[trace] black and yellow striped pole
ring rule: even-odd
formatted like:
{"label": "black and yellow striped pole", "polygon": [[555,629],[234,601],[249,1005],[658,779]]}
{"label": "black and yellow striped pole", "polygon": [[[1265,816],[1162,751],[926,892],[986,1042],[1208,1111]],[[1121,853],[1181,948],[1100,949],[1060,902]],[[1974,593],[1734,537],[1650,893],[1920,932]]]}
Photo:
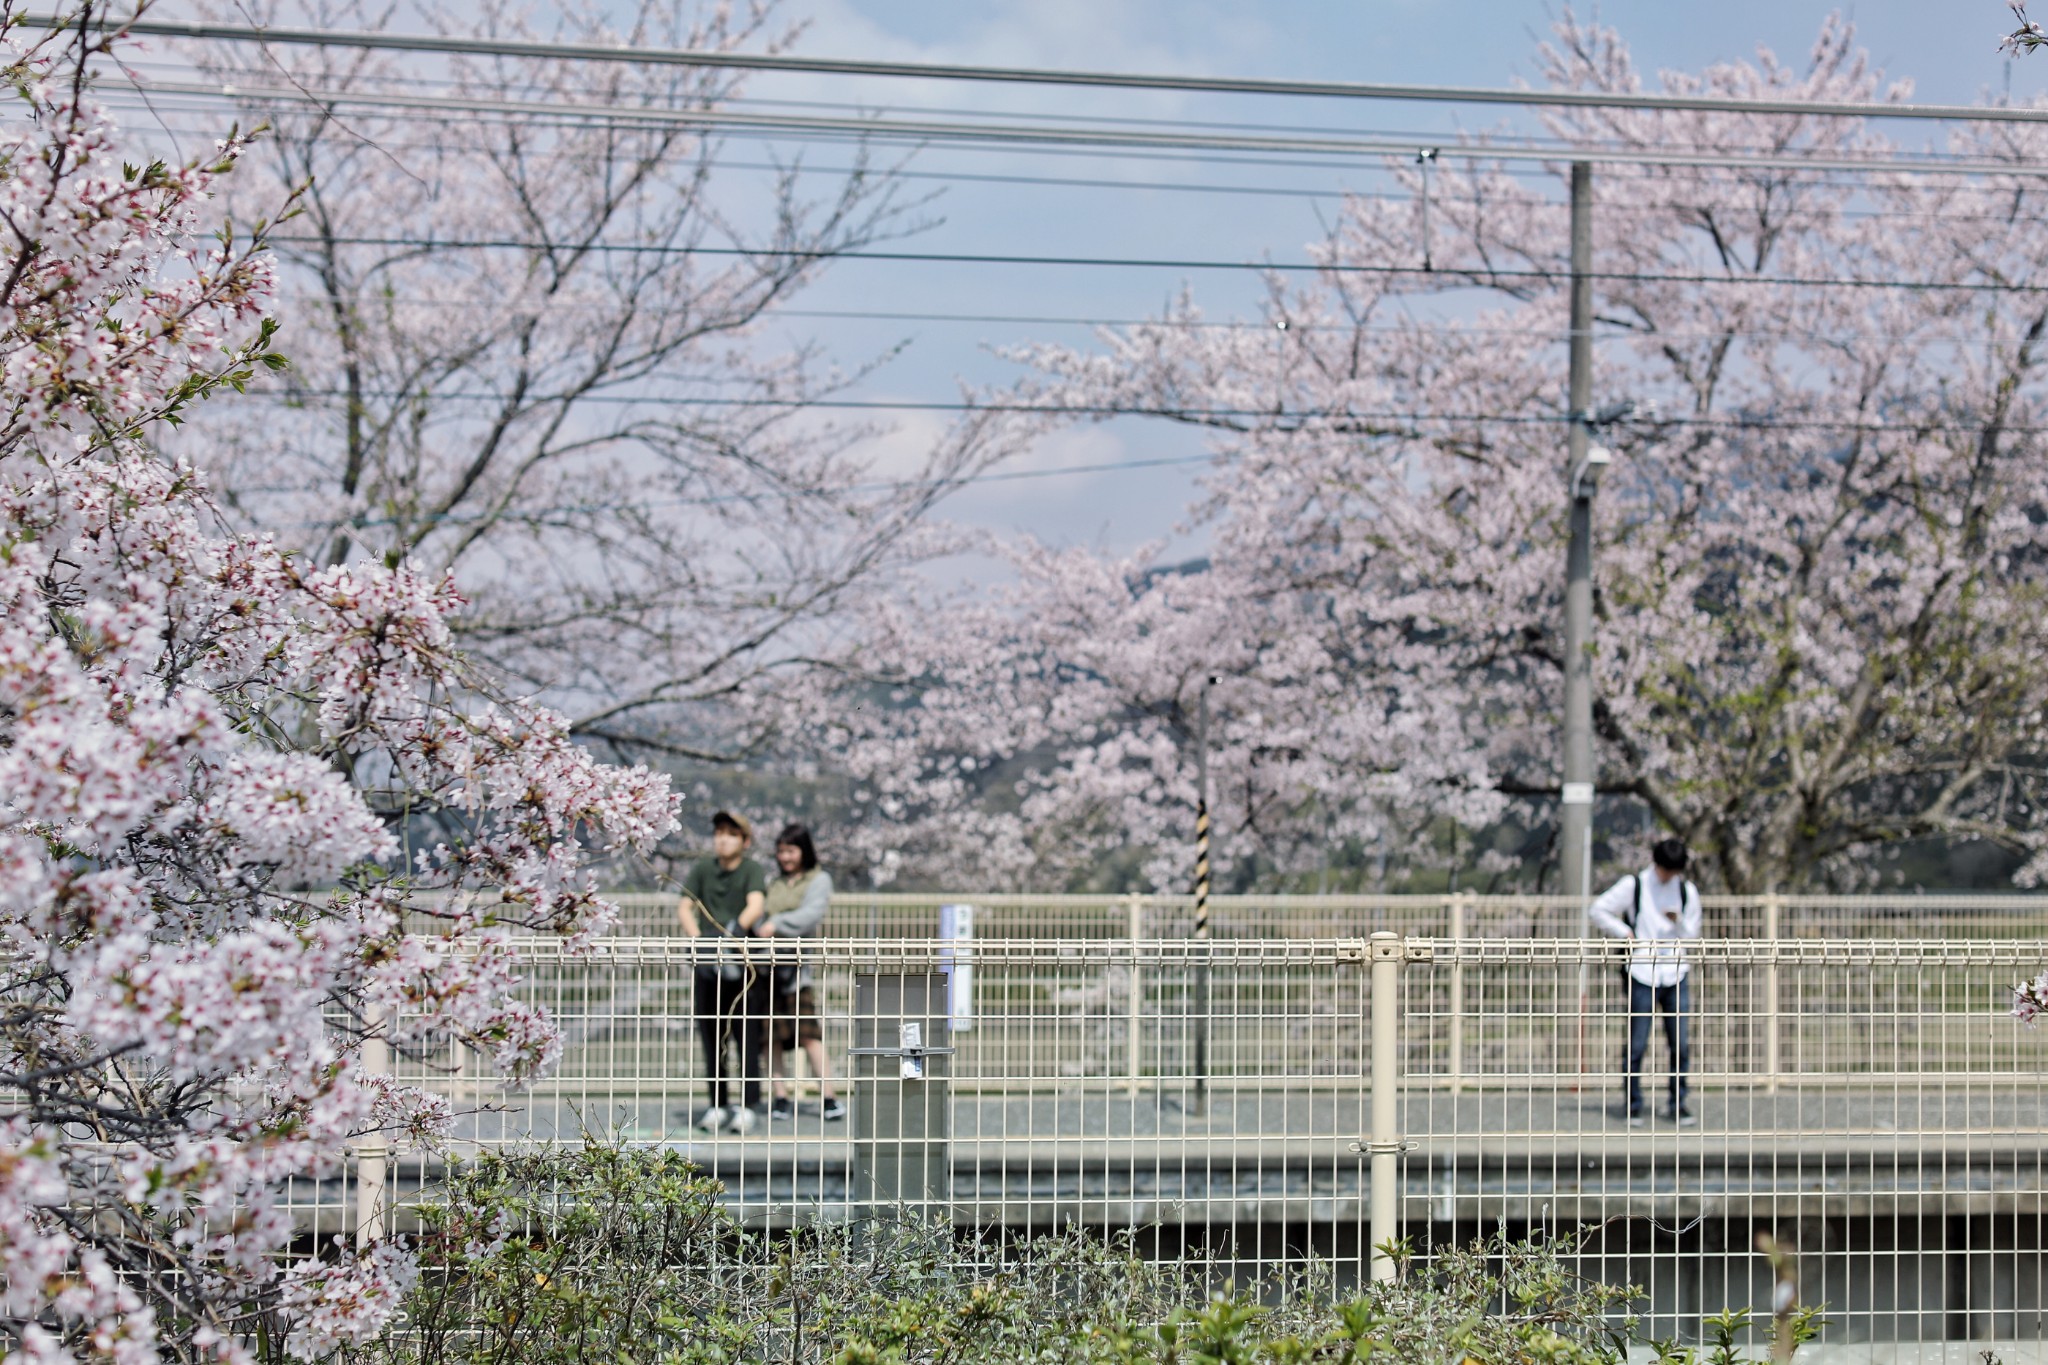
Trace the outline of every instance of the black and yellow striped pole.
{"label": "black and yellow striped pole", "polygon": [[[1194,932],[1196,943],[1206,946],[1210,935],[1208,905],[1211,881],[1211,818],[1209,804],[1208,747],[1208,694],[1215,677],[1205,678],[1198,697],[1196,736],[1197,791]],[[1194,1114],[1206,1116],[1209,1024],[1209,967],[1205,951],[1198,949],[1195,973],[1193,1032]]]}

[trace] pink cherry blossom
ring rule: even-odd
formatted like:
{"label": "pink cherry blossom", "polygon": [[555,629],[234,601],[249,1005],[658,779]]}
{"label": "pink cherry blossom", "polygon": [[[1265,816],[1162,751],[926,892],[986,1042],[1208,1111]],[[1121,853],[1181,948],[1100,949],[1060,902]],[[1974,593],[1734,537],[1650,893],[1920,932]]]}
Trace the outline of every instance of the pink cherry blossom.
{"label": "pink cherry blossom", "polygon": [[[1190,884],[1197,700],[1212,676],[1210,749],[1220,880],[1303,886],[1335,864],[1441,869],[1447,819],[1471,830],[1509,817],[1540,832],[1557,808],[1566,515],[1568,216],[1560,188],[1506,170],[1446,151],[1429,184],[1433,269],[1422,268],[1422,178],[1399,163],[1400,193],[1351,198],[1313,251],[1320,272],[1271,277],[1259,313],[1229,325],[1184,296],[1153,323],[1104,331],[1093,345],[1025,347],[1022,400],[1062,411],[1162,413],[1215,455],[1188,523],[1207,543],[1194,565],[1011,544],[1012,584],[886,612],[858,694],[792,699],[795,720],[853,766],[869,852],[970,884],[1074,885],[1127,866],[1166,890]],[[2042,186],[2034,177],[1831,173],[1657,164],[1594,167],[1595,398],[1642,405],[1600,438],[1616,455],[1594,502],[1597,776],[1605,813],[1685,836],[1719,888],[1867,887],[1908,840],[1988,840],[2012,853],[2022,885],[2048,878],[2048,792],[2037,757],[2048,745],[2048,517]],[[1648,77],[1614,32],[1567,17],[1538,56],[1549,85],[1593,93],[1639,90],[1797,103],[1898,98],[1835,19],[1799,64],[1770,57]],[[1899,150],[1866,121],[1808,116],[1587,107],[1549,117],[1559,146],[1668,155],[1755,147],[1816,158],[1893,157]],[[2031,125],[1961,125],[1948,149],[1972,160],[2040,166],[2048,135]],[[1611,847],[1624,869],[1646,853],[1634,832]]]}
{"label": "pink cherry blossom", "polygon": [[447,617],[463,603],[452,580],[398,563],[306,565],[263,536],[229,534],[200,463],[158,453],[162,422],[272,363],[272,277],[259,229],[213,236],[215,187],[244,151],[234,138],[197,163],[164,167],[137,156],[70,77],[102,56],[106,41],[63,29],[31,47],[18,28],[0,40],[0,62],[35,114],[0,125],[0,219],[14,273],[0,296],[0,990],[8,1003],[0,1033],[0,1157],[0,1333],[18,1344],[7,1361],[246,1359],[259,1321],[305,1359],[378,1330],[409,1283],[409,1253],[394,1243],[280,1267],[294,1227],[278,1198],[284,1181],[332,1172],[351,1137],[432,1143],[447,1128],[446,1102],[361,1069],[362,1042],[478,1049],[510,1080],[541,1076],[561,1050],[553,1022],[518,997],[512,931],[560,933],[582,946],[611,923],[588,857],[648,847],[675,826],[666,777],[594,762],[557,714],[500,690],[455,648]]}

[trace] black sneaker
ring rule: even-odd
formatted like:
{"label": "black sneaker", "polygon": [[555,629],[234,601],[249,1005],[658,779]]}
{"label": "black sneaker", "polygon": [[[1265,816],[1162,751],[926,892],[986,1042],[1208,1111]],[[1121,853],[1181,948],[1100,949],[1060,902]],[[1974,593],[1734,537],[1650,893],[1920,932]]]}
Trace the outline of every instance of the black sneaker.
{"label": "black sneaker", "polygon": [[1675,1105],[1664,1110],[1662,1116],[1682,1127],[1693,1126],[1699,1122],[1690,1100],[1682,1100]]}
{"label": "black sneaker", "polygon": [[1639,1106],[1626,1109],[1626,1121],[1629,1127],[1641,1127],[1647,1125],[1647,1112]]}
{"label": "black sneaker", "polygon": [[771,1120],[792,1120],[796,1115],[795,1103],[787,1096],[774,1098],[769,1109],[769,1116]]}
{"label": "black sneaker", "polygon": [[824,1120],[829,1121],[838,1121],[846,1118],[848,1111],[844,1103],[836,1097],[826,1099],[823,1103],[821,1112]]}

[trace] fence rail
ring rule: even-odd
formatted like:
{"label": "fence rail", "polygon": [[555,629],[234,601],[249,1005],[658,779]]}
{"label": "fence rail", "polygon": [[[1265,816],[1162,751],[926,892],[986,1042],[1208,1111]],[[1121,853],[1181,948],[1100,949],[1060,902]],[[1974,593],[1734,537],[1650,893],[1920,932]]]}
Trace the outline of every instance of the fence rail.
{"label": "fence rail", "polygon": [[[446,1092],[461,1113],[457,1147],[600,1135],[681,1147],[721,1181],[741,1218],[766,1227],[911,1211],[998,1238],[1074,1225],[1133,1235],[1141,1252],[1241,1282],[1316,1257],[1353,1280],[1375,1272],[1374,1245],[1396,1229],[1422,1247],[1496,1231],[1580,1230],[1587,1273],[1643,1285],[1652,1331],[1694,1339],[1707,1312],[1768,1300],[1769,1276],[1753,1246],[1759,1230],[1798,1250],[1806,1299],[1828,1302],[1835,1340],[2040,1342],[2048,1297],[2048,1192],[2042,1170],[2048,1037],[2007,1017],[2010,986],[2048,962],[2048,945],[2022,938],[1789,936],[1709,940],[1688,946],[1685,1097],[1695,1112],[1631,1125],[1623,1099],[1631,998],[1614,944],[1573,938],[1368,936],[1131,939],[1098,938],[838,939],[802,949],[845,1121],[823,1117],[817,1080],[791,1072],[798,1112],[740,1133],[700,1133],[691,1124],[708,1104],[700,1035],[715,946],[674,936],[617,937],[578,957],[551,940],[524,943],[527,994],[562,1025],[566,1048],[555,1076],[529,1093],[506,1094],[430,1038],[392,1057],[395,1074]],[[352,1192],[308,1197],[389,1220],[433,1173],[435,1156],[370,1154]],[[1656,1013],[1641,1084],[1649,1107],[1669,1097],[1672,1060]],[[725,992],[769,1028],[790,1021],[770,990]],[[763,984],[796,959],[787,945],[760,946],[747,969]],[[744,1021],[712,1022],[738,1042]]]}
{"label": "fence rail", "polygon": [[[1550,938],[1575,936],[1583,930],[1583,902],[1567,897],[1456,893],[1440,895],[1229,895],[1210,898],[1211,938],[1332,938],[1384,932],[1443,938]],[[1194,902],[1191,896],[841,892],[836,896],[828,931],[842,938],[921,939],[938,935],[940,906],[973,905],[976,938],[1172,939],[1192,935]],[[1705,895],[1703,905],[1709,937],[1875,937],[1932,939],[1956,935],[1998,939],[2048,938],[2048,895],[1764,896]],[[614,895],[621,908],[620,934],[630,936],[676,935],[674,894],[631,892]]]}

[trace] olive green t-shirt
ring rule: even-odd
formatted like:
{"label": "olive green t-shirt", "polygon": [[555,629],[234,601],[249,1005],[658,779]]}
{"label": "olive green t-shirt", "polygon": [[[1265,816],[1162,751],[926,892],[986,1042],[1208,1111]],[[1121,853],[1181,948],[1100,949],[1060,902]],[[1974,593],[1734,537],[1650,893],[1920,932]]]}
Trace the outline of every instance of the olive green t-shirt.
{"label": "olive green t-shirt", "polygon": [[711,917],[727,932],[738,932],[735,922],[744,910],[749,892],[766,892],[766,880],[762,866],[750,859],[743,858],[730,872],[721,868],[715,857],[706,857],[695,863],[687,874],[683,886],[685,893],[699,901]]}

